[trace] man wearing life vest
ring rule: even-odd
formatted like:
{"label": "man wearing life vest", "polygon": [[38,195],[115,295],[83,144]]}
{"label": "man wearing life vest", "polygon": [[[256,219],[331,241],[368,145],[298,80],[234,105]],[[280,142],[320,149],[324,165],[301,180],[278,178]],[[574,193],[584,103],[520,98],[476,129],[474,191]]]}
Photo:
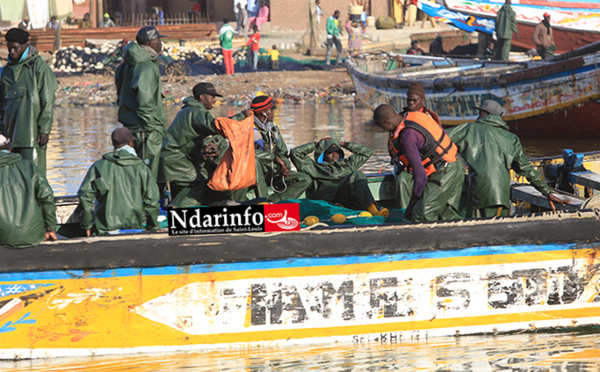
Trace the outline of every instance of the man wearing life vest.
{"label": "man wearing life vest", "polygon": [[456,157],[457,149],[441,126],[436,114],[424,107],[425,95],[422,86],[417,82],[413,82],[407,93],[407,107],[403,113],[399,114],[389,105],[381,105],[374,111],[374,121],[379,127],[393,134],[391,151],[404,166],[409,171],[413,173],[414,181],[411,197],[405,212],[408,219],[417,222],[462,219],[459,206],[464,178],[464,164]]}

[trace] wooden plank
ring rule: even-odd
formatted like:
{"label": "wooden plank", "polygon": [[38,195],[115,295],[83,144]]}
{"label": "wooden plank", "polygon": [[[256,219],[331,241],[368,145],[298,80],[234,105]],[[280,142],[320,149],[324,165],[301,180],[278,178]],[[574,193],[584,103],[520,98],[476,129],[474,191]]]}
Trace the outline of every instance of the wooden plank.
{"label": "wooden plank", "polygon": [[[549,203],[548,198],[543,195],[531,185],[518,183],[511,181],[511,199],[517,200],[548,209],[552,209]],[[581,205],[585,200],[585,199],[579,197],[560,193],[559,197],[570,203],[565,206],[559,204],[555,204],[556,210],[561,210],[574,211],[578,210]]]}

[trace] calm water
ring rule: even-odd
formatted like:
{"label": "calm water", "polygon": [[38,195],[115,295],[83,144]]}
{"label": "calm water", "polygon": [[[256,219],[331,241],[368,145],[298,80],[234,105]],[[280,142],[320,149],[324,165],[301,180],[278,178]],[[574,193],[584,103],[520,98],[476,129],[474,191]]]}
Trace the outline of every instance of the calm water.
{"label": "calm water", "polygon": [[[600,336],[596,333],[552,333],[493,336],[470,336],[382,345],[378,344],[364,345],[338,344],[322,346],[279,348],[220,352],[118,357],[74,358],[16,362],[0,362],[0,370],[13,371],[248,371],[256,372],[295,371],[431,371],[600,371]],[[56,195],[75,194],[89,166],[106,152],[111,151],[110,134],[116,126],[116,107],[92,107],[88,108],[57,108],[48,159],[48,175]],[[332,105],[281,105],[277,112],[276,121],[280,126],[289,148],[327,136],[363,143],[376,149],[375,155],[365,168],[370,172],[379,170],[388,160],[386,145],[387,135],[369,122],[372,114],[370,110],[350,104]],[[597,139],[563,140],[522,139],[527,156],[557,155],[566,147],[579,151],[591,151],[599,148]],[[228,116],[240,111],[239,107],[217,106],[213,112],[215,116]],[[178,107],[170,107],[167,112],[169,124],[177,113]]]}
{"label": "calm water", "polygon": [[[90,165],[105,153],[111,151],[110,134],[117,126],[117,107],[94,107],[82,108],[60,107],[55,109],[55,121],[51,135],[48,157],[48,177],[56,195],[68,195],[76,193],[85,174]],[[375,154],[365,166],[364,170],[372,173],[381,170],[390,171],[389,160],[387,153],[387,134],[382,131],[371,123],[372,113],[369,109],[353,104],[317,105],[281,104],[276,112],[275,122],[280,126],[286,144],[290,148],[328,136],[342,140],[359,142],[375,149]],[[527,156],[532,157],[560,155],[562,148],[570,148],[576,151],[591,151],[600,149],[600,138],[568,139],[548,139],[522,138],[523,146]],[[230,116],[241,111],[241,107],[227,106],[217,106],[213,111],[214,116]],[[167,110],[167,123],[171,123],[180,107],[170,106]]]}
{"label": "calm water", "polygon": [[345,344],[322,346],[265,349],[204,353],[190,353],[119,357],[72,358],[15,362],[0,362],[0,370],[21,371],[111,371],[184,371],[217,372],[243,371],[252,372],[292,371],[296,372],[313,371],[365,372],[378,371],[528,371],[577,372],[600,370],[600,338],[594,334],[567,334],[529,334],[502,336],[445,338],[427,342],[407,342],[389,345],[356,346]]}

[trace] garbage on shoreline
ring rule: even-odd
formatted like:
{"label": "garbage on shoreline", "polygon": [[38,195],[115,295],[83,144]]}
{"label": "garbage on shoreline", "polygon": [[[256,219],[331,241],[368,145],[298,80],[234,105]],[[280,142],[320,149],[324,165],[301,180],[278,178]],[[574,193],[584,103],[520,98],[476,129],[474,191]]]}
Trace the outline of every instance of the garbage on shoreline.
{"label": "garbage on shoreline", "polygon": [[[267,78],[257,79],[252,89],[242,93],[232,94],[224,94],[224,97],[218,100],[217,104],[239,106],[244,107],[249,106],[254,94],[259,90],[277,99],[280,104],[322,104],[355,103],[355,95],[352,88],[338,84],[328,87],[309,86],[297,87],[292,85],[283,87],[278,86]],[[93,82],[92,79],[67,84],[62,83],[56,94],[55,106],[111,106],[116,105],[116,89],[111,75],[101,82]],[[162,85],[165,105],[181,105],[184,99],[190,95],[190,81],[184,77],[179,77],[174,79],[163,79]],[[241,83],[242,78],[233,78],[226,81],[222,81],[222,76],[209,76],[202,80],[215,83],[221,91],[226,93],[228,86]]]}

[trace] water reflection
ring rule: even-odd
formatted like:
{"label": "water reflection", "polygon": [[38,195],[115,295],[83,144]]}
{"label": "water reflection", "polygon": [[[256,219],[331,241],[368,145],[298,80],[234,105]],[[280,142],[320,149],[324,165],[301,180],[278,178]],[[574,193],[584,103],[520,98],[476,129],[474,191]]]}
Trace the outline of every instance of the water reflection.
{"label": "water reflection", "polygon": [[[76,193],[85,174],[90,165],[105,153],[111,151],[110,133],[120,125],[117,121],[117,107],[56,107],[55,116],[48,156],[48,177],[56,195],[67,195]],[[367,172],[391,171],[386,144],[388,135],[372,124],[372,111],[360,105],[346,104],[329,105],[301,104],[281,104],[276,111],[275,121],[281,128],[283,137],[289,148],[325,137],[330,137],[362,143],[375,149],[374,155],[362,169]],[[559,155],[563,148],[570,148],[576,151],[589,151],[600,149],[598,138],[560,139],[548,139],[522,138],[525,155],[535,157],[553,155]],[[231,106],[218,106],[212,111],[215,117],[232,115],[241,111],[243,107]],[[167,106],[167,123],[171,123],[180,107]]]}
{"label": "water reflection", "polygon": [[354,345],[341,343],[332,345],[257,349],[199,353],[180,353],[144,356],[77,358],[15,362],[0,362],[0,369],[9,369],[13,371],[70,371],[76,370],[97,371],[180,371],[184,370],[199,371],[248,371],[255,372],[292,371],[336,371],[351,372],[399,370],[406,371],[504,371],[552,371],[557,372],[598,371],[600,367],[600,340],[596,334],[564,333],[560,334],[529,334],[494,336],[465,336],[457,338],[447,338],[425,341],[408,341],[391,344]]}

